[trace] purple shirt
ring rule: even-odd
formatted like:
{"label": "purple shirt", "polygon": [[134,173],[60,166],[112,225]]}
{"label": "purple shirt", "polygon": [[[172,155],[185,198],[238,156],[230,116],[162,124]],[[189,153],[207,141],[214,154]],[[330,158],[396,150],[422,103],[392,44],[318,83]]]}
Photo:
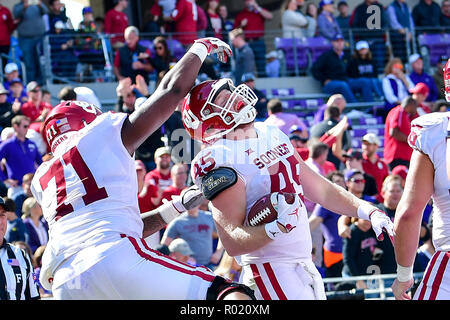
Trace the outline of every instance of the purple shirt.
{"label": "purple shirt", "polygon": [[287,135],[291,134],[290,133],[290,128],[295,125],[296,125],[302,128],[302,130],[307,131],[307,127],[306,126],[296,115],[282,112],[277,112],[279,113],[272,114],[263,122],[269,125],[273,125],[277,127],[284,133]]}
{"label": "purple shirt", "polygon": [[438,94],[438,90],[433,78],[429,75],[423,72],[422,71],[422,74],[415,73],[417,72],[412,72],[409,76],[412,81],[415,85],[420,82],[424,83],[428,86],[429,90],[429,93],[427,97],[426,101],[433,102],[437,100]]}
{"label": "purple shirt", "polygon": [[324,208],[317,204],[312,214],[316,216],[321,217],[323,220],[321,227],[323,233],[324,239],[324,247],[331,252],[340,253],[342,252],[342,238],[339,236],[337,226],[338,220],[341,215],[328,210]]}
{"label": "purple shirt", "polygon": [[9,179],[19,180],[19,185],[22,184],[22,179],[25,174],[35,172],[38,164],[39,166],[42,162],[42,158],[35,143],[27,138],[23,143],[15,135],[13,137],[5,141],[0,144],[0,159],[6,159],[7,176],[4,172],[0,171],[0,177],[2,180]]}
{"label": "purple shirt", "polygon": [[322,104],[324,105],[320,106],[314,115],[313,125],[320,123],[322,120],[323,122],[325,110],[328,108],[327,104]]}

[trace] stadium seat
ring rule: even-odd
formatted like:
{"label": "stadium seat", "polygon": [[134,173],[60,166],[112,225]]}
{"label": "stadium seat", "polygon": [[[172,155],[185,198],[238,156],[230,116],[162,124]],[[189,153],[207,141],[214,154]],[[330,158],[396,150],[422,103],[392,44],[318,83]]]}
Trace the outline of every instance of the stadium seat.
{"label": "stadium seat", "polygon": [[434,66],[438,61],[441,56],[450,56],[450,36],[447,32],[443,34],[422,34],[418,36],[418,40],[420,47],[427,47],[430,60],[430,64]]}
{"label": "stadium seat", "polygon": [[354,129],[350,131],[352,136],[355,138],[362,138],[365,134],[369,133],[373,133],[377,135],[378,136],[384,136],[384,128],[373,128],[367,127],[369,128],[360,128]]}
{"label": "stadium seat", "polygon": [[276,88],[272,89],[272,95],[275,96],[291,96],[295,95],[295,93],[294,88]]}
{"label": "stadium seat", "polygon": [[144,47],[149,49],[153,57],[154,54],[155,56],[155,51],[153,43],[151,40],[139,40],[139,44]]}
{"label": "stadium seat", "polygon": [[299,39],[289,38],[283,38],[275,37],[275,46],[276,50],[281,50],[283,53],[286,66],[286,70],[291,72],[296,70],[296,65],[298,71],[305,71],[309,64],[306,44]]}
{"label": "stadium seat", "polygon": [[383,118],[381,117],[368,117],[364,118],[364,117],[359,119],[361,125],[372,125],[383,124]]}
{"label": "stadium seat", "polygon": [[309,38],[306,38],[306,44],[310,52],[311,56],[311,63],[314,63],[318,57],[324,53],[332,48],[330,41],[323,37],[313,37]]}
{"label": "stadium seat", "polygon": [[172,39],[167,39],[167,41],[168,47],[173,56],[178,60],[180,60],[186,52],[185,48],[183,46],[178,40]]}

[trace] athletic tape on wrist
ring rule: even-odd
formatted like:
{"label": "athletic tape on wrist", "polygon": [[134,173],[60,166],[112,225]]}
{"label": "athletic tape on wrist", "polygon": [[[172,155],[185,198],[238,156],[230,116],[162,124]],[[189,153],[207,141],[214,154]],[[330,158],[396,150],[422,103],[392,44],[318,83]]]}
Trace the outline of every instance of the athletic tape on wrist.
{"label": "athletic tape on wrist", "polygon": [[194,43],[191,47],[188,52],[192,53],[198,56],[202,62],[203,63],[206,58],[208,54],[208,50],[205,44],[199,43]]}
{"label": "athletic tape on wrist", "polygon": [[359,218],[370,221],[370,213],[375,209],[374,206],[364,203],[358,207],[357,212],[358,218]]}
{"label": "athletic tape on wrist", "polygon": [[404,267],[398,264],[397,265],[397,279],[401,282],[405,282],[413,278],[413,268],[412,266],[408,267]]}
{"label": "athletic tape on wrist", "polygon": [[180,212],[177,210],[171,200],[159,206],[158,211],[163,220],[167,223],[169,223],[174,219],[179,216],[181,212]]}

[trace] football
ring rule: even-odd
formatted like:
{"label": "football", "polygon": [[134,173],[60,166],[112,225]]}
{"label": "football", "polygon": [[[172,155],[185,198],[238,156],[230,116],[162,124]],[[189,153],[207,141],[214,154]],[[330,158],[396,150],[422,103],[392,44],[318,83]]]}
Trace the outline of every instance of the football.
{"label": "football", "polygon": [[[267,194],[262,197],[255,202],[250,209],[247,218],[248,224],[251,226],[256,226],[265,224],[274,221],[277,217],[277,203],[278,205],[277,196],[278,192],[274,192],[276,193]],[[280,192],[285,198],[287,203],[291,204],[294,202],[295,194],[289,193],[284,193]]]}

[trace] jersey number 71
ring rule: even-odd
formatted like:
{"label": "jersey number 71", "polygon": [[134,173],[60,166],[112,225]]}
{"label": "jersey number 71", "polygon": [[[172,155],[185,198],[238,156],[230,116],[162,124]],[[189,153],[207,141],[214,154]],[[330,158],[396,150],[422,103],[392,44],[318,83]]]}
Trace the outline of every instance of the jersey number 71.
{"label": "jersey number 71", "polygon": [[64,202],[67,196],[66,185],[63,162],[67,165],[71,164],[79,178],[85,189],[86,193],[82,198],[85,205],[88,205],[96,201],[107,198],[108,195],[104,187],[99,188],[91,172],[75,146],[68,151],[59,159],[54,162],[46,173],[39,180],[42,190],[45,190],[48,186],[49,181],[53,178],[55,179],[57,190],[57,203],[55,221],[66,215],[74,211],[72,204],[65,204]]}

